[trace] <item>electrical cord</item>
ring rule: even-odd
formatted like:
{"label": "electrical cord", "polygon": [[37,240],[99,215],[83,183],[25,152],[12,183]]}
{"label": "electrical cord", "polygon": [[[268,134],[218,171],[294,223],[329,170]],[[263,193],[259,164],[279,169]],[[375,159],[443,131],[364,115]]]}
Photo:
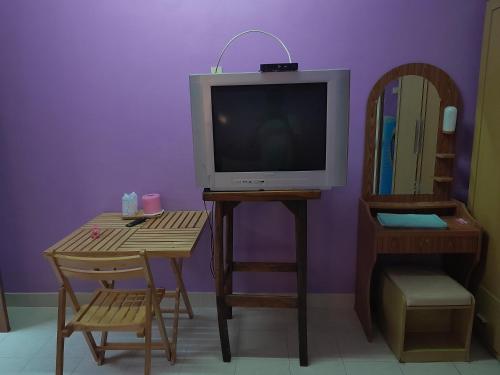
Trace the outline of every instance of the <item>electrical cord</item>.
{"label": "electrical cord", "polygon": [[262,30],[256,29],[251,29],[239,33],[234,36],[229,40],[221,51],[219,55],[215,69],[216,74],[222,58],[225,52],[231,43],[238,38],[244,35],[251,33],[260,33],[271,37],[278,41],[285,51],[287,55],[290,64],[291,62],[292,64],[292,59],[290,53],[288,49],[284,43],[280,38],[273,34]]}
{"label": "electrical cord", "polygon": [[[222,58],[225,52],[231,44],[235,40],[244,35],[251,33],[258,33],[263,34],[269,36],[273,38],[282,46],[286,53],[288,58],[289,63],[292,63],[292,59],[290,53],[288,49],[284,43],[280,38],[273,34],[262,30],[256,29],[250,29],[239,33],[234,36],[229,40],[221,51],[219,55],[215,69],[216,74]],[[211,206],[210,213],[206,205],[206,201],[203,201],[206,214],[207,212],[210,231],[211,249],[210,270],[213,278],[215,278],[214,257],[214,237],[212,219],[214,215],[214,205],[213,201]]]}

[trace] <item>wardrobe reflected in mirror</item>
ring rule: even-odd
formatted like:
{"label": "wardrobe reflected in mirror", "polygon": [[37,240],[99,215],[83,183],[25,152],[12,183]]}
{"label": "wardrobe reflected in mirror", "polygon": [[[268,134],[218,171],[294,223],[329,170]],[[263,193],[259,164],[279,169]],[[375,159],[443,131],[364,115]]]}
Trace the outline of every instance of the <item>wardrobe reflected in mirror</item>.
{"label": "wardrobe reflected in mirror", "polygon": [[437,142],[439,127],[441,99],[435,86],[424,77],[415,75],[406,75],[396,78],[387,84],[378,99],[377,103],[373,166],[373,181],[372,194],[380,195],[415,194],[433,194]]}

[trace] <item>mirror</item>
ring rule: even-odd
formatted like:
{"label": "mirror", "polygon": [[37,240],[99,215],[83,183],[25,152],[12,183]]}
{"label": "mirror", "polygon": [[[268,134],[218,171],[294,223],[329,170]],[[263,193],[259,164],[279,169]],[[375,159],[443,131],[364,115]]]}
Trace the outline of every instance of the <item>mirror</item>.
{"label": "mirror", "polygon": [[400,195],[433,194],[437,145],[439,129],[441,99],[436,88],[428,79],[418,75],[402,75],[386,84],[377,100],[373,163],[372,194],[379,195]]}

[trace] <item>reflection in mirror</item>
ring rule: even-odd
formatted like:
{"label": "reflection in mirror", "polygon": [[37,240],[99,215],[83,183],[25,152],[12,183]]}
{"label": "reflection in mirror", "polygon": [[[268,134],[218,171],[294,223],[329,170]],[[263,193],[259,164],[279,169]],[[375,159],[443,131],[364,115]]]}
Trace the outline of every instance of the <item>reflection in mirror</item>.
{"label": "reflection in mirror", "polygon": [[434,171],[440,110],[440,98],[436,89],[428,80],[420,76],[407,75],[393,81],[388,84],[378,99],[377,106],[377,119],[374,162],[373,193],[381,195],[400,194],[433,194]]}

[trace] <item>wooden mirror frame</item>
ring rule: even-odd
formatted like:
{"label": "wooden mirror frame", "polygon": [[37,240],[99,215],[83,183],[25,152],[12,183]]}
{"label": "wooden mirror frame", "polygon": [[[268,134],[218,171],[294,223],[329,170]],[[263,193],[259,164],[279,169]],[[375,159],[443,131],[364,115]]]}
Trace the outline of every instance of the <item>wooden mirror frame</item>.
{"label": "wooden mirror frame", "polygon": [[[418,63],[411,63],[396,67],[383,75],[376,83],[370,93],[367,104],[365,135],[365,148],[363,174],[362,196],[366,201],[399,202],[445,201],[450,199],[451,187],[453,180],[453,171],[455,155],[455,133],[443,133],[442,127],[444,108],[448,106],[457,106],[459,118],[461,114],[461,101],[458,89],[453,81],[446,72],[430,64]],[[424,77],[435,86],[440,97],[440,113],[439,117],[433,190],[433,194],[402,194],[380,195],[372,193],[373,184],[375,137],[377,123],[377,105],[378,99],[388,83],[404,75],[414,75]]]}

